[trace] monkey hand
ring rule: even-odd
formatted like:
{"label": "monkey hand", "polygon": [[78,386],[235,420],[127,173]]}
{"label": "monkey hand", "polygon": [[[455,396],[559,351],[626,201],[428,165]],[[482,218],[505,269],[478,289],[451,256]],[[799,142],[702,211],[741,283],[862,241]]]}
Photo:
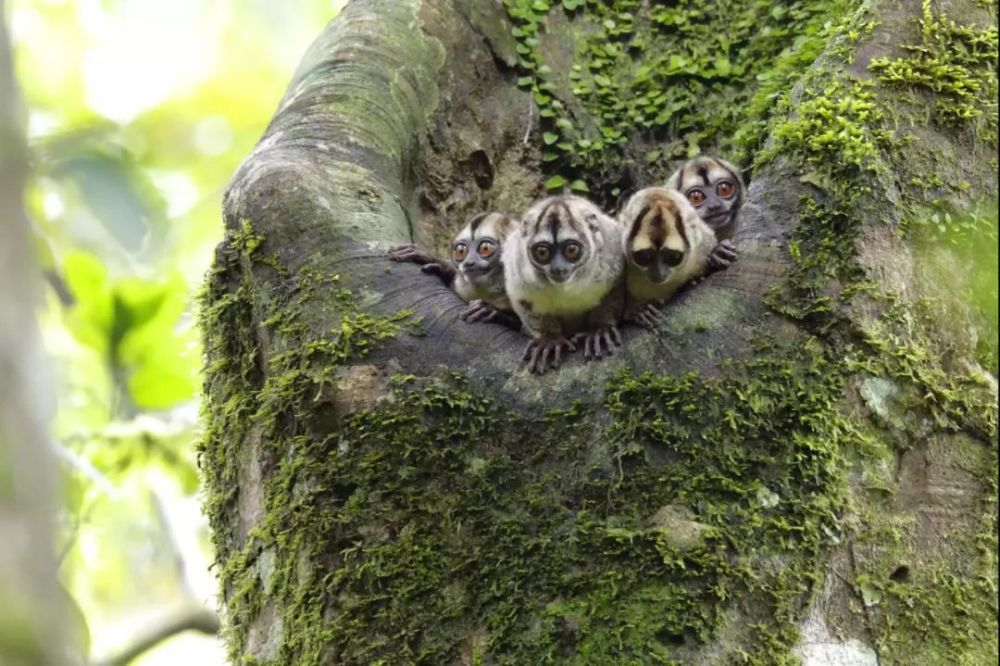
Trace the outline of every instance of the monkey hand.
{"label": "monkey hand", "polygon": [[458,316],[464,321],[471,323],[480,321],[487,322],[494,321],[503,312],[494,306],[480,299],[476,299],[469,302],[468,307]]}
{"label": "monkey hand", "polygon": [[736,261],[739,255],[735,247],[731,241],[727,239],[719,242],[712,251],[708,259],[709,266],[710,270],[721,270],[726,268]]}
{"label": "monkey hand", "polygon": [[[575,335],[572,342],[576,343],[582,340],[584,345],[584,358],[588,360],[601,358],[603,354],[612,355],[615,347],[622,347],[622,340],[617,326],[612,324],[584,333]],[[602,342],[604,347],[602,352]]]}
{"label": "monkey hand", "polygon": [[440,260],[418,246],[413,244],[409,244],[391,248],[389,252],[390,259],[394,261],[416,263],[422,265],[440,263]]}
{"label": "monkey hand", "polygon": [[629,322],[638,324],[648,329],[653,330],[657,329],[659,324],[662,320],[663,314],[655,302],[646,302],[635,307],[633,312],[626,314],[624,320]]}
{"label": "monkey hand", "polygon": [[561,362],[564,348],[567,352],[574,352],[576,348],[572,341],[559,334],[545,335],[532,339],[525,349],[522,360],[528,362],[531,373],[542,374],[550,367],[557,370]]}

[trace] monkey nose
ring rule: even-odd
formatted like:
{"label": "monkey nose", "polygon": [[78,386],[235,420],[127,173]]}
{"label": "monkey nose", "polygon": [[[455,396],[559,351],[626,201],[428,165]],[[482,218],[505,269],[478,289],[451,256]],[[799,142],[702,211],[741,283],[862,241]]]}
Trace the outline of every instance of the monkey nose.
{"label": "monkey nose", "polygon": [[551,278],[556,282],[562,282],[566,280],[569,275],[569,271],[566,269],[552,269],[550,273]]}

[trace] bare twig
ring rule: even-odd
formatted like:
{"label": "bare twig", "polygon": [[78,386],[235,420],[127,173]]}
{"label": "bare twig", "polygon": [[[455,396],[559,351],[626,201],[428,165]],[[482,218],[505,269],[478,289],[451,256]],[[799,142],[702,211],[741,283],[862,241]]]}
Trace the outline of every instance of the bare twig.
{"label": "bare twig", "polygon": [[142,654],[154,647],[165,640],[185,631],[197,631],[201,633],[214,636],[218,633],[220,626],[219,620],[215,614],[204,608],[193,608],[175,615],[165,618],[159,623],[150,628],[146,633],[140,635],[128,646],[118,654],[111,657],[91,662],[91,666],[125,666]]}

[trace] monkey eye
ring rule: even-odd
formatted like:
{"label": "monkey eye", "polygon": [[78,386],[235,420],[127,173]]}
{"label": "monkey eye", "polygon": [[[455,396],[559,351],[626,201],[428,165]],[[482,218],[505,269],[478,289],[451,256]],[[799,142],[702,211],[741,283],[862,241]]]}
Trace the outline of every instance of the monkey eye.
{"label": "monkey eye", "polygon": [[531,250],[532,255],[536,262],[542,264],[546,264],[550,262],[552,258],[552,249],[550,245],[546,243],[540,243],[533,246]]}
{"label": "monkey eye", "polygon": [[651,249],[647,248],[647,249],[640,250],[633,253],[633,259],[638,266],[646,266],[653,262],[655,258],[655,252]]}
{"label": "monkey eye", "polygon": [[562,247],[562,254],[569,262],[575,262],[579,260],[582,254],[582,247],[578,242],[572,241],[567,241]]}
{"label": "monkey eye", "polygon": [[687,192],[687,197],[691,203],[695,206],[699,206],[705,201],[706,197],[705,193],[701,189],[693,188]]}
{"label": "monkey eye", "polygon": [[682,251],[670,249],[664,249],[662,252],[663,260],[668,266],[675,267],[681,263],[684,257],[684,252]]}
{"label": "monkey eye", "polygon": [[478,244],[477,251],[478,255],[483,258],[488,258],[494,255],[496,251],[496,244],[490,240],[483,240]]}
{"label": "monkey eye", "polygon": [[733,183],[727,180],[722,180],[716,184],[716,192],[720,197],[728,199],[734,195],[735,191],[735,187]]}
{"label": "monkey eye", "polygon": [[468,254],[469,250],[467,243],[463,242],[459,242],[454,245],[453,252],[453,257],[456,262],[460,262],[464,260]]}

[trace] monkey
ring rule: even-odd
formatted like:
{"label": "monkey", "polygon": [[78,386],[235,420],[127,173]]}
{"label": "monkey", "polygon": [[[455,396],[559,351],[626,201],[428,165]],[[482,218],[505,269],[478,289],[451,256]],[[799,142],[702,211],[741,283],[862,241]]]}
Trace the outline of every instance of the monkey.
{"label": "monkey", "polygon": [[621,252],[620,226],[588,199],[574,195],[549,196],[533,204],[522,217],[521,225],[508,236],[504,246],[504,268],[507,291],[512,306],[532,339],[525,348],[522,361],[527,361],[530,373],[543,374],[549,368],[559,368],[564,351],[573,352],[580,341],[584,342],[584,357],[588,360],[600,358],[603,353],[612,354],[614,347],[623,345],[617,325],[624,302],[624,259]]}
{"label": "monkey", "polygon": [[738,214],[746,192],[746,186],[741,170],[725,160],[708,156],[698,156],[686,162],[674,172],[666,182],[665,187],[677,190],[684,194],[706,224],[713,229],[718,243],[711,255],[709,270],[725,269],[738,258],[737,251],[730,240],[738,227]]}
{"label": "monkey", "polygon": [[499,322],[514,328],[521,328],[513,312],[504,287],[503,242],[517,223],[511,216],[496,212],[485,212],[471,217],[452,241],[450,263],[444,261],[413,244],[395,247],[390,250],[390,259],[421,264],[424,272],[436,275],[469,304],[459,317],[467,322]]}
{"label": "monkey", "polygon": [[622,320],[636,322],[648,328],[655,328],[661,313],[657,306],[670,297],[685,284],[700,276],[707,270],[716,241],[713,230],[698,214],[688,200],[678,191],[661,187],[649,187],[636,192],[628,201],[618,216],[622,229],[622,247],[626,262],[627,300]]}

